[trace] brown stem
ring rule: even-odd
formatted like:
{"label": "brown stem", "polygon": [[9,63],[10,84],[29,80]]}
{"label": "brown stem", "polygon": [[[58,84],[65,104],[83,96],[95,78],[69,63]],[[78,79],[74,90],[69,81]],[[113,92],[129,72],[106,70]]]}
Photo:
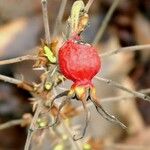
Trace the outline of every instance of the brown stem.
{"label": "brown stem", "polygon": [[0,65],[4,65],[11,64],[24,61],[27,60],[36,60],[39,58],[37,56],[29,55],[24,55],[26,56],[22,56],[10,59],[0,61]]}
{"label": "brown stem", "polygon": [[139,92],[133,91],[123,86],[118,83],[111,80],[99,77],[94,77],[97,79],[100,81],[101,81],[114,87],[127,92],[135,96],[136,97],[137,97],[150,102],[150,97],[149,96]]}
{"label": "brown stem", "polygon": [[0,130],[1,130],[12,127],[12,126],[21,125],[22,121],[22,119],[18,119],[16,120],[8,121],[8,122],[1,124],[0,125]]}
{"label": "brown stem", "polygon": [[41,111],[41,107],[42,103],[41,105],[41,99],[40,101],[34,115],[30,126],[28,130],[28,133],[26,141],[24,150],[29,150],[30,145],[32,137],[34,132],[35,126],[35,124]]}
{"label": "brown stem", "polygon": [[104,56],[104,58],[108,56],[113,56],[111,55],[118,54],[120,52],[127,52],[141,50],[145,50],[143,49],[147,50],[145,49],[149,50],[150,48],[150,44],[146,44],[148,45],[139,45],[131,46],[127,47],[119,48],[118,49],[103,53],[104,54],[100,54],[100,58],[101,56],[103,58]]}
{"label": "brown stem", "polygon": [[43,17],[44,26],[45,32],[45,39],[47,44],[50,44],[51,40],[50,33],[49,25],[48,12],[47,4],[47,0],[41,0],[42,7]]}

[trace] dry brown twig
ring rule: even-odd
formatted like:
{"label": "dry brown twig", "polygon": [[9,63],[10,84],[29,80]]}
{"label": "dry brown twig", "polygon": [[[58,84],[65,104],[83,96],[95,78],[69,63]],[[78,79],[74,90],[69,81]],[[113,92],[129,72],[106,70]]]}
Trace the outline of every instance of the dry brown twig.
{"label": "dry brown twig", "polygon": [[17,85],[22,83],[23,81],[9,77],[5,76],[6,75],[1,75],[0,73],[0,80],[10,83],[15,84]]}
{"label": "dry brown twig", "polygon": [[41,0],[42,7],[43,17],[44,26],[45,32],[45,40],[47,44],[50,44],[51,39],[50,34],[49,24],[48,15],[47,1],[48,0]]}
{"label": "dry brown twig", "polygon": [[41,111],[42,107],[42,103],[40,102],[43,100],[40,99],[38,104],[37,107],[37,108],[34,114],[32,121],[28,130],[28,133],[25,145],[24,150],[29,150],[30,145],[32,137],[33,134],[35,129],[35,125]]}
{"label": "dry brown twig", "polygon": [[111,55],[117,54],[121,52],[127,52],[141,50],[147,50],[145,49],[150,50],[150,44],[145,44],[147,45],[139,45],[131,46],[127,47],[119,48],[115,50],[110,51],[100,54],[100,58],[101,56],[103,58],[104,56],[104,58],[108,56],[113,56]]}
{"label": "dry brown twig", "polygon": [[40,59],[36,56],[32,55],[24,55],[26,56],[22,56],[10,59],[5,60],[1,60],[0,63],[0,65],[4,65],[16,63],[21,62],[27,60],[35,60]]}
{"label": "dry brown twig", "polygon": [[4,75],[1,75],[0,73],[0,80],[2,80],[2,81],[17,85],[19,87],[30,92],[33,92],[34,90],[34,86],[32,84],[28,83],[25,81],[23,81],[9,77],[8,77]]}
{"label": "dry brown twig", "polygon": [[8,122],[1,124],[0,125],[0,130],[6,129],[12,127],[13,126],[20,125],[22,123],[22,119],[18,119],[16,120],[8,121]]}
{"label": "dry brown twig", "polygon": [[137,97],[150,102],[150,97],[147,95],[143,94],[139,92],[133,91],[127,88],[116,82],[109,79],[104,78],[96,76],[95,79],[96,79],[105,83],[119,89],[129,93],[131,94],[135,97]]}
{"label": "dry brown twig", "polygon": [[17,125],[21,125],[23,127],[28,126],[30,124],[32,117],[32,115],[28,113],[25,113],[22,117],[21,119],[17,119],[13,120],[0,124],[0,130],[3,130]]}

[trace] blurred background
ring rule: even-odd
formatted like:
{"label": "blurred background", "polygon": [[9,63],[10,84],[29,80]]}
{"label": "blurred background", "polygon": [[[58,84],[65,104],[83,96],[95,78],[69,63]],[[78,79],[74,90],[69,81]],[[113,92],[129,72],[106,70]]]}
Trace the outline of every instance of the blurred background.
{"label": "blurred background", "polygon": [[[119,127],[111,123],[106,121],[96,113],[94,106],[90,106],[91,118],[85,138],[78,142],[78,144],[84,147],[87,142],[92,148],[83,150],[131,150],[150,150],[150,103],[137,98],[130,98],[121,101],[114,101],[108,102],[102,101],[102,105],[112,114],[114,114],[127,125],[128,129],[125,131]],[[40,0],[0,0],[0,60],[12,58],[23,55],[30,54],[35,54],[37,51],[37,47],[41,44],[40,40],[44,37],[44,31],[41,6]],[[122,47],[144,44],[150,44],[150,0],[121,0],[111,19],[102,38],[97,45],[97,48],[100,54],[112,50]],[[102,71],[97,75],[106,77],[120,83],[124,86],[137,91],[150,88],[150,49],[148,50],[144,50],[125,53],[121,53],[102,59]],[[29,99],[32,96],[27,92],[8,83],[0,82],[0,124],[10,120],[19,119],[26,113],[32,113],[32,106]],[[83,35],[85,42],[92,43],[101,24],[108,10],[112,4],[113,0],[95,0],[89,11],[90,23]],[[24,146],[27,133],[27,129],[19,126],[15,126],[0,131],[0,150],[22,150]],[[24,62],[8,65],[0,66],[0,74],[20,79],[24,79],[31,82],[38,82],[39,78],[40,72],[31,70],[34,62],[30,61],[24,61]],[[33,140],[34,145],[32,149],[51,150],[58,148],[62,143],[67,147],[63,150],[70,150],[74,149],[73,143],[63,141],[61,137],[48,135],[44,131],[39,133]],[[116,89],[111,86],[102,83],[95,79],[94,81],[99,99],[123,95],[127,95],[127,93]],[[62,0],[48,0],[49,20],[51,33],[54,29],[55,21]],[[84,117],[81,112],[81,116],[79,115],[71,119],[72,125],[79,129],[84,123],[83,119]],[[63,19],[62,31],[64,30],[65,22],[70,13],[70,10],[74,0],[68,0]],[[66,81],[61,87],[70,87],[71,83]],[[63,127],[60,127],[63,137],[65,136],[65,131],[63,134]],[[61,39],[62,32],[59,32],[57,36]],[[64,149],[56,149],[60,150]]]}

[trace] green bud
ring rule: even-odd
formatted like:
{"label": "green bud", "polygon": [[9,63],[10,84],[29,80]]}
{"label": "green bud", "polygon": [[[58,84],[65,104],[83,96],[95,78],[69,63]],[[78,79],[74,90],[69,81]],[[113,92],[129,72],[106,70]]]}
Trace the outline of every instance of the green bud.
{"label": "green bud", "polygon": [[47,121],[43,119],[39,118],[38,117],[36,124],[37,122],[37,124],[39,128],[43,128],[47,126]]}
{"label": "green bud", "polygon": [[50,82],[46,82],[45,84],[45,88],[46,90],[50,90],[52,87],[52,83]]}
{"label": "green bud", "polygon": [[44,46],[44,49],[45,55],[51,63],[56,63],[57,60],[50,48],[46,46]]}
{"label": "green bud", "polygon": [[83,145],[83,150],[92,150],[92,149],[91,145],[86,143],[86,144]]}
{"label": "green bud", "polygon": [[59,144],[55,146],[54,149],[55,150],[64,150],[64,146],[61,144]]}

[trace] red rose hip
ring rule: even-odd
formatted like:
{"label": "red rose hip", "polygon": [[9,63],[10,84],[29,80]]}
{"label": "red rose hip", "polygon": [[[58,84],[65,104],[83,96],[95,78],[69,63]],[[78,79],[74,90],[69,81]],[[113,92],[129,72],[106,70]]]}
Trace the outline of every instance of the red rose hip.
{"label": "red rose hip", "polygon": [[80,86],[89,87],[93,87],[92,83],[91,82],[92,78],[99,72],[101,65],[100,59],[96,49],[92,46],[89,44],[85,44],[80,42],[73,39],[69,39],[69,40],[65,42],[61,48],[60,47],[58,58],[60,70],[64,76],[68,79],[72,80],[74,82],[73,87]]}

